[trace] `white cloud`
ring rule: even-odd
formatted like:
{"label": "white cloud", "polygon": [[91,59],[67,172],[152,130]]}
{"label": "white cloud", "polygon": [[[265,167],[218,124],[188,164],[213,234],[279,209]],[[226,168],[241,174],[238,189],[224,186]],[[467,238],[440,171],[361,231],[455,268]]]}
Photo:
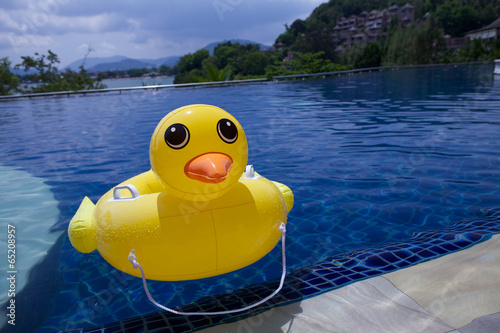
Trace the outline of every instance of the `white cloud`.
{"label": "white cloud", "polygon": [[102,41],[99,45],[99,51],[102,52],[110,54],[113,54],[117,49],[117,47],[106,41]]}
{"label": "white cloud", "polygon": [[140,28],[140,22],[138,20],[131,18],[127,18],[126,21],[130,28],[136,30]]}
{"label": "white cloud", "polygon": [[89,47],[90,49],[91,47],[92,46],[86,43],[84,43],[80,45],[77,48],[77,49],[79,52],[83,52],[88,51]]}
{"label": "white cloud", "polygon": [[21,29],[19,23],[15,21],[12,17],[12,14],[10,14],[4,10],[0,8],[0,27],[2,27],[2,30],[12,31],[12,30],[16,31],[20,31]]}
{"label": "white cloud", "polygon": [[54,44],[54,40],[49,36],[40,36],[32,34],[26,34],[2,33],[0,36],[0,50],[9,50],[10,52],[6,54],[13,63],[19,61],[20,56],[32,55],[36,52],[44,52],[49,49]]}
{"label": "white cloud", "polygon": [[111,31],[120,31],[128,28],[128,23],[113,13],[103,13],[90,16],[76,16],[72,17],[52,16],[48,16],[45,24],[40,27],[40,34],[52,34],[56,35],[67,34],[71,32],[95,34],[105,33]]}
{"label": "white cloud", "polygon": [[161,57],[171,55],[182,55],[188,52],[193,52],[211,42],[234,38],[242,38],[270,44],[283,32],[285,23],[291,24],[297,18],[305,18],[323,1],[319,0],[173,0],[166,1],[146,0],[139,1],[131,0],[16,0],[14,4],[0,8],[0,31],[3,31],[3,40],[0,44],[0,54],[13,55],[25,55],[37,52],[45,52],[49,48],[57,54],[61,60],[68,63],[82,56],[83,46],[91,44],[96,50],[91,56],[122,55],[139,58]]}

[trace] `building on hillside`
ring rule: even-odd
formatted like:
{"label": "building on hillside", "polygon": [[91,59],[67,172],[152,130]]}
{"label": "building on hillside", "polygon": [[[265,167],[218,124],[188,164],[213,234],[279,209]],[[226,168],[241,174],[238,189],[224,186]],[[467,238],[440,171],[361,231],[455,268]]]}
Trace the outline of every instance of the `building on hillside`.
{"label": "building on hillside", "polygon": [[352,35],[350,42],[352,46],[352,44],[359,44],[366,43],[368,42],[368,38],[366,34],[364,33],[360,33],[358,34]]}
{"label": "building on hillside", "polygon": [[[322,31],[321,34],[331,34],[331,41],[336,46],[335,50],[340,52],[356,44],[376,42],[382,38],[388,36],[389,26],[395,24],[390,21],[396,20],[398,27],[403,28],[414,23],[415,18],[414,7],[408,3],[401,7],[394,5],[383,10],[373,10],[369,13],[364,11],[358,15],[352,15],[348,18],[342,17],[337,21],[333,31]],[[271,51],[276,50],[283,50],[284,45],[280,40]],[[310,38],[314,38],[314,32],[309,34],[302,34],[301,38],[305,39]]]}
{"label": "building on hillside", "polygon": [[445,35],[444,38],[448,49],[456,49],[469,44],[471,40],[479,39],[483,40],[487,40],[500,39],[500,17],[490,24],[480,29],[475,30],[467,32],[465,37],[455,38],[450,37],[449,35]]}
{"label": "building on hillside", "polygon": [[368,31],[367,33],[366,31],[367,41],[369,43],[370,43],[378,41],[381,35],[385,35],[384,36],[388,35],[387,33],[383,33],[381,34],[376,32],[372,32]]}
{"label": "building on hillside", "polygon": [[374,32],[381,32],[384,27],[387,27],[388,19],[387,11],[381,11],[373,10],[367,18],[365,22],[364,29],[364,30]]}
{"label": "building on hillside", "polygon": [[392,6],[387,9],[388,12],[391,16],[398,15],[398,12],[399,6],[395,5]]}
{"label": "building on hillside", "polygon": [[396,19],[398,26],[402,28],[413,24],[414,20],[414,6],[408,3],[401,7],[395,5],[383,10],[373,10],[369,13],[365,11],[358,15],[353,15],[348,18],[343,17],[337,21],[332,33],[332,42],[337,46],[336,50],[341,51],[352,46],[357,44],[375,42],[386,36],[391,20]]}
{"label": "building on hillside", "polygon": [[289,52],[288,52],[286,57],[283,60],[284,63],[288,63],[292,61],[295,57],[293,53]]}
{"label": "building on hillside", "polygon": [[282,51],[284,47],[284,43],[283,43],[280,41],[279,41],[274,45],[276,46],[271,48],[272,50],[273,53],[275,49],[279,51]]}
{"label": "building on hillside", "polygon": [[446,48],[449,49],[456,49],[468,44],[469,42],[469,37],[455,38],[451,38],[450,35],[445,35],[444,38],[446,44]]}
{"label": "building on hillside", "polygon": [[500,37],[500,17],[490,24],[480,29],[474,30],[467,33],[466,36],[467,37],[471,40],[480,39],[484,40],[493,39],[499,39]]}
{"label": "building on hillside", "polygon": [[398,9],[397,15],[398,17],[398,21],[401,27],[404,27],[410,25],[414,22],[415,11],[414,10],[414,6],[408,3],[402,7]]}

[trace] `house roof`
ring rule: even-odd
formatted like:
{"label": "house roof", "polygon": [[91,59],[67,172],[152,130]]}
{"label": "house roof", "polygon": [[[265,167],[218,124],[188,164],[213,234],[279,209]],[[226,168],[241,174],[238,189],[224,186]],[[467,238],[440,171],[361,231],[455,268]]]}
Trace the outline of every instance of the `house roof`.
{"label": "house roof", "polygon": [[483,29],[499,28],[500,28],[500,17],[496,19],[496,20],[486,27]]}
{"label": "house roof", "polygon": [[471,33],[473,33],[487,30],[494,29],[499,29],[500,27],[500,17],[495,20],[495,21],[488,25],[482,28],[475,30],[474,30],[467,32],[467,35]]}
{"label": "house roof", "polygon": [[410,8],[408,9],[414,8],[414,6],[408,3],[407,3],[401,8]]}

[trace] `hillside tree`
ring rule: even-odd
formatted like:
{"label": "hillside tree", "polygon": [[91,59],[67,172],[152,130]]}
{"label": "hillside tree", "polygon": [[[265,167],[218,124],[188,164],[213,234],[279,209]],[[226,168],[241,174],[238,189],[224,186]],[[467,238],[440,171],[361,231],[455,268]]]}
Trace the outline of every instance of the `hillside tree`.
{"label": "hillside tree", "polygon": [[0,95],[9,95],[19,90],[19,78],[10,71],[10,67],[11,63],[7,58],[0,58]]}
{"label": "hillside tree", "polygon": [[16,69],[23,68],[27,72],[33,69],[36,72],[30,76],[32,80],[39,84],[30,88],[25,87],[23,90],[24,93],[37,93],[61,91],[73,91],[93,89],[101,89],[105,87],[100,81],[100,79],[94,79],[90,77],[84,68],[83,63],[80,67],[80,71],[78,72],[68,69],[61,73],[56,66],[60,61],[56,54],[49,50],[47,55],[42,55],[35,53],[33,57],[29,56],[22,56],[22,63],[15,66]]}

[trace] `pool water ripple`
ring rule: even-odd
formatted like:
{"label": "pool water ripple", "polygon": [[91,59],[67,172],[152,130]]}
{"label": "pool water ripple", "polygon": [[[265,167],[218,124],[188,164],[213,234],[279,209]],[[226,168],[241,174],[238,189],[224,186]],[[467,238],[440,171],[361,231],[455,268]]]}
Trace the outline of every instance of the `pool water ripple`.
{"label": "pool water ripple", "polygon": [[[499,206],[500,184],[500,78],[493,78],[491,65],[449,68],[415,69],[297,82],[286,82],[207,89],[176,89],[147,92],[23,100],[0,103],[0,154],[3,164],[21,169],[46,180],[59,203],[60,217],[51,230],[63,231],[85,195],[94,201],[116,184],[150,168],[148,152],[150,137],[159,120],[170,111],[185,104],[202,103],[217,105],[231,112],[243,126],[249,142],[249,161],[260,174],[290,186],[295,194],[295,207],[289,214],[287,247],[289,268],[286,288],[267,307],[307,297],[365,278],[410,265],[470,246],[500,231],[498,214],[486,210]],[[179,331],[203,327],[219,320],[232,320],[238,316],[188,319],[169,317],[166,325],[145,297],[140,280],[115,270],[97,253],[84,255],[74,251],[65,233],[49,258],[59,268],[43,273],[55,280],[50,313],[26,324],[25,331],[47,332],[80,328],[134,326],[149,320]],[[246,304],[273,288],[280,275],[280,246],[258,262],[235,272],[204,280],[169,283],[150,281],[150,289],[162,304],[201,309]],[[19,295],[19,301],[28,302],[30,294]]]}

